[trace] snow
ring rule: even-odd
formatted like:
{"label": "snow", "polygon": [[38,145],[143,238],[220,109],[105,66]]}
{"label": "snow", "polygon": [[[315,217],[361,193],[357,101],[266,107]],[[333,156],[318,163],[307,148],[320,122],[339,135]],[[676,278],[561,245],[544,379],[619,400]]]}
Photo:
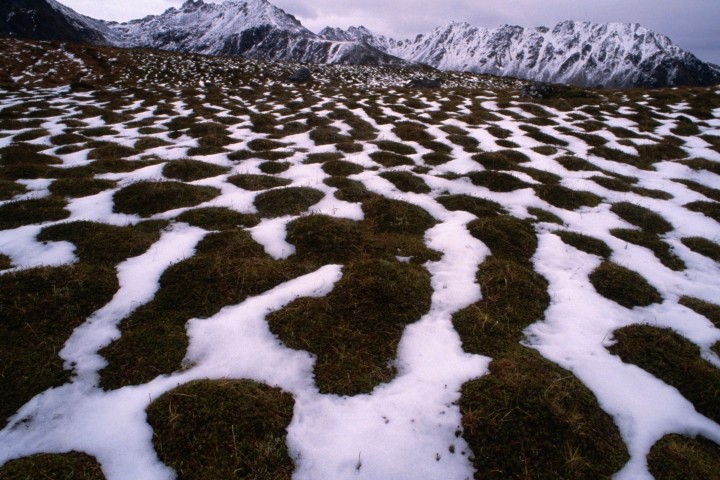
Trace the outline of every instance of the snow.
{"label": "snow", "polygon": [[[530,161],[526,165],[562,176],[564,186],[594,192],[605,199],[600,206],[569,211],[545,203],[530,187],[502,194],[472,184],[469,179],[439,176],[484,170],[461,147],[453,148],[454,161],[417,173],[432,189],[430,194],[405,193],[377,174],[385,170],[368,158],[378,147],[366,142],[362,151],[344,158],[367,169],[351,177],[376,194],[418,205],[438,221],[424,236],[425,245],[441,253],[441,258],[422,265],[430,275],[432,291],[430,311],[404,330],[394,362],[398,375],[366,394],[346,397],[319,393],[313,377],[314,355],[289,348],[270,332],[265,318],[299,298],[327,296],[342,277],[344,265],[327,265],[234,305],[227,305],[209,318],[188,318],[186,327],[189,343],[182,369],[140,385],[105,392],[98,387],[98,372],[106,364],[99,351],[120,336],[119,324],[135,310],[153,299],[165,270],[192,255],[197,243],[210,232],[172,220],[183,211],[204,206],[227,207],[242,213],[257,213],[253,203],[257,194],[227,183],[228,173],[192,183],[219,188],[220,196],[201,205],[156,214],[172,223],[146,252],[119,264],[116,269],[120,286],[115,296],[74,331],[59,353],[73,376],[71,382],[39,394],[20,409],[0,433],[0,462],[41,452],[82,451],[97,457],[108,480],[170,480],[175,474],[158,460],[144,410],[162,394],[196,379],[252,379],[291,392],[296,402],[287,442],[297,467],[293,479],[392,479],[463,480],[474,476],[468,445],[456,434],[462,422],[458,402],[463,383],[488,374],[492,358],[465,353],[451,315],[484,298],[475,277],[479,267],[492,252],[466,229],[475,216],[466,212],[447,211],[435,198],[445,194],[466,194],[499,202],[514,217],[528,218],[529,207],[545,209],[562,218],[564,226],[545,223],[536,226],[539,247],[533,259],[534,269],[548,280],[551,303],[544,318],[526,328],[523,344],[572,373],[587,386],[616,423],[632,457],[616,476],[615,480],[650,479],[645,459],[651,446],[667,433],[703,436],[720,443],[720,426],[697,412],[678,390],[608,352],[615,330],[635,323],[670,328],[701,348],[704,358],[720,368],[720,358],[709,349],[720,340],[720,330],[706,319],[677,303],[684,294],[716,303],[720,265],[684,247],[679,239],[696,235],[718,242],[720,225],[704,215],[686,210],[683,205],[706,197],[668,179],[683,177],[719,189],[719,175],[695,171],[675,162],[658,163],[654,172],[587,155],[588,145],[580,139],[557,132],[560,127],[575,129],[568,113],[547,108],[558,126],[539,127],[541,131],[568,141],[562,152],[580,156],[600,167],[638,178],[638,185],[668,191],[674,198],[666,201],[606,189],[587,179],[598,172],[575,172],[564,169],[554,158],[531,150],[540,143],[526,136],[518,121],[501,112],[498,126],[508,129]],[[611,260],[639,273],[661,292],[663,303],[629,310],[599,295],[587,278],[602,260],[565,244],[553,232],[560,229],[590,235],[606,242],[613,251]],[[663,237],[688,267],[679,273],[663,266],[648,249],[624,242],[609,233],[613,228],[635,228],[610,211],[610,202],[631,201],[661,214],[675,229]],[[336,200],[320,165],[302,163],[307,154],[333,151],[333,146],[316,146],[307,133],[282,138],[297,153],[285,160],[292,166],[280,175],[295,186],[320,189],[326,197],[302,215],[319,213],[359,221],[364,218],[360,204]],[[0,231],[0,252],[10,258],[14,267],[1,274],[43,266],[69,265],[77,261],[72,243],[37,241],[41,229],[60,221]],[[113,213],[113,193],[132,182],[163,179],[163,163],[130,171],[96,176],[117,181],[118,187],[93,195],[68,200],[69,221],[88,220],[114,225],[136,224],[140,216]],[[286,240],[287,225],[299,216],[267,218],[246,231],[275,259],[291,258],[296,248]],[[486,152],[501,149],[484,125],[468,125],[457,118],[443,123],[466,128]],[[184,156],[191,140],[182,136],[170,146],[151,150],[166,163]],[[237,165],[222,153],[202,160],[232,167],[232,173],[259,173],[259,159]],[[684,145],[691,157],[719,158],[706,142],[690,138]],[[400,141],[389,125],[380,125],[358,107],[352,112],[378,129],[378,139]],[[239,149],[255,138],[244,118],[230,129]],[[52,180],[21,180],[30,192],[21,198],[47,195]],[[44,93],[66,99],[59,109],[94,101],[83,94],[53,91]],[[606,120],[609,126],[636,127],[625,108]],[[139,136],[137,130],[114,125],[120,133],[106,138],[132,144]],[[88,163],[85,152],[64,156],[64,168]],[[649,137],[659,141],[659,134],[672,128],[671,116]],[[12,94],[2,92],[0,107],[17,104]],[[627,149],[611,131],[605,132],[610,144]],[[408,141],[419,152],[411,157],[419,164],[426,148]],[[448,134],[433,126],[428,132],[445,142]],[[496,101],[482,100],[483,108],[498,110]],[[191,111],[180,101],[173,106],[183,115]],[[410,120],[384,104],[380,107],[389,114]],[[89,126],[105,125],[100,117],[85,120]],[[512,172],[530,184],[538,183],[526,174]],[[530,114],[516,106],[509,109],[526,117]],[[706,133],[716,128],[716,121],[707,121]],[[239,105],[245,105],[242,95],[230,97]],[[266,100],[272,108],[283,108],[270,97]],[[349,127],[338,120],[335,125],[345,132]],[[148,118],[142,111],[133,120]],[[319,98],[319,106],[332,98]]]}

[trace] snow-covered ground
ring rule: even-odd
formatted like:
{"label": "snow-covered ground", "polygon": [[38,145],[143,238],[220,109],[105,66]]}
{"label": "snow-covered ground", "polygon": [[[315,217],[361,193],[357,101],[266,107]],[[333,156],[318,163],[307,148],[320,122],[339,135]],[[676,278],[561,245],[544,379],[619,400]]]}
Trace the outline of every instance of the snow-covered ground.
{"label": "snow-covered ground", "polygon": [[[484,298],[475,277],[478,268],[493,251],[467,231],[474,214],[447,210],[436,198],[442,195],[468,195],[498,202],[514,217],[533,220],[532,208],[540,208],[559,217],[563,223],[533,222],[539,245],[531,264],[548,281],[551,303],[544,316],[526,329],[523,344],[572,373],[593,392],[603,410],[613,418],[630,453],[630,462],[614,476],[619,480],[650,479],[645,458],[652,446],[666,434],[701,435],[720,444],[720,425],[698,412],[678,390],[609,352],[615,330],[635,323],[670,328],[700,347],[704,360],[720,368],[720,358],[711,348],[720,341],[720,330],[706,318],[677,302],[684,296],[715,303],[720,288],[720,264],[688,248],[681,239],[700,236],[716,244],[720,241],[719,221],[684,207],[691,202],[712,200],[672,178],[690,180],[719,191],[720,175],[668,159],[645,170],[596,155],[586,141],[567,132],[588,133],[578,125],[594,118],[580,109],[566,111],[543,105],[550,122],[535,128],[562,141],[551,151],[519,127],[534,117],[522,99],[500,100],[491,88],[459,93],[453,90],[421,91],[370,89],[353,93],[317,84],[305,87],[267,81],[247,89],[220,89],[227,105],[246,108],[251,114],[234,115],[230,107],[202,102],[203,84],[199,83],[198,104],[212,109],[212,119],[235,118],[226,124],[232,140],[225,152],[191,158],[230,168],[227,173],[187,183],[220,189],[219,195],[209,201],[152,215],[171,222],[148,251],[117,264],[118,290],[110,302],[90,315],[57,352],[73,375],[68,383],[30,398],[0,433],[0,463],[42,452],[82,451],[96,457],[109,480],[173,478],[174,472],[157,458],[145,410],[159,395],[197,379],[250,379],[291,392],[296,403],[286,442],[296,463],[295,479],[465,479],[474,476],[468,445],[455,435],[461,425],[460,390],[465,382],[488,374],[491,357],[465,353],[451,316]],[[301,297],[326,297],[343,275],[343,265],[331,263],[202,319],[187,318],[189,345],[182,370],[108,392],[99,387],[99,375],[106,362],[98,352],[120,337],[119,325],[134,311],[154,298],[165,270],[194,255],[196,245],[210,232],[173,219],[192,208],[225,207],[241,213],[258,213],[253,201],[261,192],[245,190],[227,181],[234,174],[261,174],[262,159],[230,160],[227,155],[266,135],[252,132],[252,111],[274,116],[281,123],[290,116],[272,92],[258,100],[257,90],[273,86],[294,92],[302,100],[312,94],[307,110],[320,116],[340,111],[359,117],[379,132],[376,138],[411,145],[413,166],[384,167],[369,156],[381,149],[375,143],[361,142],[362,150],[343,154],[342,160],[362,167],[363,172],[349,176],[380,196],[420,206],[438,222],[425,233],[424,244],[442,254],[439,260],[425,263],[433,291],[430,310],[405,329],[395,358],[396,376],[367,394],[348,396],[320,394],[313,377],[314,355],[287,347],[271,333],[265,318]],[[72,243],[37,241],[39,231],[52,225],[83,220],[118,225],[138,224],[142,217],[113,211],[113,194],[138,181],[165,180],[162,167],[185,156],[198,142],[186,133],[173,137],[162,125],[193,108],[177,86],[162,87],[170,93],[176,115],[156,116],[140,102],[126,102],[127,120],[111,125],[115,132],[95,139],[132,146],[138,138],[151,136],[169,143],[146,151],[160,162],[128,172],[99,174],[95,178],[116,181],[116,186],[96,194],[67,200],[67,219],[0,230],[0,250],[13,264],[2,275],[37,267],[66,265],[77,261]],[[364,215],[360,204],[336,199],[337,189],[322,183],[328,176],[318,163],[304,163],[309,154],[338,152],[334,144],[316,145],[308,131],[281,138],[290,168],[273,176],[289,180],[289,186],[317,188],[325,197],[301,214],[265,219],[247,230],[273,259],[291,258],[296,248],[284,238],[287,224],[308,212],[361,221]],[[572,210],[556,206],[540,198],[531,186],[540,184],[531,174],[515,170],[505,172],[529,185],[506,193],[473,184],[466,175],[486,169],[471,157],[479,151],[498,152],[508,145],[487,131],[492,126],[507,130],[516,150],[530,158],[521,165],[561,176],[561,186],[599,195],[601,203]],[[634,153],[634,145],[659,143],[683,117],[699,126],[700,133],[681,138],[686,156],[720,163],[720,154],[700,135],[720,136],[720,109],[714,109],[712,119],[694,118],[679,101],[673,114],[648,106],[659,126],[643,132],[633,116],[635,102],[628,100],[619,110],[602,112],[605,126],[594,133],[608,140],[606,146]],[[579,232],[603,241],[612,249],[611,261],[640,274],[662,295],[662,302],[629,309],[599,294],[588,278],[603,260],[566,244],[553,231]],[[106,106],[93,93],[60,88],[0,92],[0,110],[32,101],[47,101],[55,112],[40,123],[48,133],[28,141],[62,160],[63,169],[90,164],[86,149],[60,155],[49,138],[66,130],[64,122],[83,106]],[[618,239],[611,229],[637,229],[609,209],[620,201],[642,206],[664,217],[673,227],[661,237],[687,268],[671,271],[649,249]],[[424,118],[433,123],[427,127],[436,140],[451,147],[451,161],[437,165],[425,163],[426,146],[399,138],[393,126]],[[633,191],[611,190],[589,179],[594,176],[611,177],[608,172],[637,178],[634,186],[669,193],[671,198],[652,198]],[[0,208],[18,201],[49,197],[53,179],[21,180],[27,191],[0,202]],[[389,171],[411,172],[429,187],[430,193],[406,192],[379,174]],[[478,142],[479,150],[468,152],[448,138],[443,126],[460,127]],[[589,161],[597,171],[569,170],[557,159],[568,154]],[[466,117],[475,104],[498,119],[471,123]],[[161,131],[143,136],[132,121],[152,118]],[[370,102],[395,118],[385,125],[363,107]],[[11,145],[24,130],[0,130],[0,147]],[[105,126],[100,116],[83,119],[86,128]],[[631,131],[634,144],[620,139],[614,126]],[[343,134],[352,130],[341,120],[333,120]],[[449,444],[457,453],[447,454]]]}

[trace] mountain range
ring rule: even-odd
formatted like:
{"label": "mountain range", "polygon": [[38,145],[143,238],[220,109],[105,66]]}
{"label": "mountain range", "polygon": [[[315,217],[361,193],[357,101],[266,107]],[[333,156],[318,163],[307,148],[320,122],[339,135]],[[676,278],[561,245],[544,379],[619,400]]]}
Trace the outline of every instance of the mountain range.
{"label": "mountain range", "polygon": [[423,64],[443,70],[455,70],[590,87],[600,86],[615,88],[720,84],[720,68],[704,62],[673,44],[669,38],[636,24],[611,23],[607,24],[567,21],[552,27],[526,28],[506,25],[493,29],[476,27],[465,23],[453,22],[412,39],[398,40],[378,35],[364,27],[352,27],[346,30],[327,27],[317,35],[304,27],[296,18],[264,0],[227,0],[220,4],[188,0],[179,8],[170,8],[163,13],[124,23],[108,22],[81,15],[53,0],[5,0],[0,7],[0,35],[34,39],[82,42],[132,48],[145,48],[218,55],[241,56],[265,60],[333,64],[414,65]]}

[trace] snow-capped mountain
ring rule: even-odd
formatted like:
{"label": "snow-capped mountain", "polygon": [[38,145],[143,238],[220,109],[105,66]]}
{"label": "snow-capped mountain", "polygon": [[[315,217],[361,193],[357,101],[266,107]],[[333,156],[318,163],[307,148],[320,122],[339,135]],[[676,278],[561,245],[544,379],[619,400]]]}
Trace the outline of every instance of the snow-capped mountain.
{"label": "snow-capped mountain", "polygon": [[54,0],[3,0],[0,4],[0,19],[4,19],[0,24],[0,36],[21,38],[37,40],[48,40],[100,44],[112,43],[113,34],[109,29],[106,23],[80,14]]}
{"label": "snow-capped mountain", "polygon": [[320,63],[345,63],[404,64],[402,60],[363,44],[355,42],[325,40],[307,29],[294,17],[264,0],[227,0],[221,4],[206,3],[201,0],[188,0],[178,9],[172,7],[159,16],[149,16],[142,19],[120,24],[110,24],[110,28],[118,35],[120,46],[149,48],[218,55],[237,55],[266,60]]}
{"label": "snow-capped mountain", "polygon": [[566,21],[558,24],[553,28],[542,27],[527,29],[522,27],[506,25],[495,29],[481,28],[465,23],[453,22],[413,39],[399,41],[372,34],[368,29],[352,27],[348,30],[326,29],[321,32],[325,37],[365,42],[391,54],[412,62],[427,64],[443,70],[457,70],[516,77],[538,81],[586,86],[625,87],[655,87],[673,85],[712,85],[720,82],[718,71],[672,43],[669,38],[651,31],[637,24],[610,23],[606,24]]}
{"label": "snow-capped mountain", "polygon": [[542,82],[567,83],[581,86],[630,87],[655,87],[685,85],[710,85],[720,83],[720,70],[676,46],[666,37],[635,24],[610,23],[606,24],[566,21],[551,29],[546,27],[528,28],[507,25],[494,29],[475,27],[466,23],[453,22],[412,39],[396,40],[375,34],[365,27],[327,28],[317,35],[304,27],[296,18],[265,0],[225,0],[222,4],[206,3],[202,0],[188,0],[179,8],[171,8],[160,14],[124,23],[106,22],[81,15],[53,0],[4,0],[0,7],[0,17],[7,20],[0,24],[0,35],[34,39],[71,41],[218,55],[235,55],[266,60],[335,64],[359,64],[392,65],[425,64],[444,70],[455,70],[515,77]]}

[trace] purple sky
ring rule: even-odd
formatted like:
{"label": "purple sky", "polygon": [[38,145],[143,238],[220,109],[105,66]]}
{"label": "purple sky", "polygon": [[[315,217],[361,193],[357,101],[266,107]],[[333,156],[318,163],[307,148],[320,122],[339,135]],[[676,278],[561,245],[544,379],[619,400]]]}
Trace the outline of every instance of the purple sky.
{"label": "purple sky", "polygon": [[[477,26],[492,27],[509,24],[531,27],[543,25],[552,26],[562,20],[581,20],[599,22],[635,22],[670,37],[678,46],[692,52],[703,60],[720,64],[720,0],[469,0],[269,0],[275,5],[295,16],[309,29],[317,32],[325,26],[346,27],[353,25],[364,25],[375,32],[398,38],[411,37],[453,20],[464,21]],[[184,0],[125,0],[121,2],[109,2],[105,0],[58,0],[81,13],[95,18],[123,21],[161,13],[167,8],[180,6]],[[222,0],[205,0],[220,4]]]}

